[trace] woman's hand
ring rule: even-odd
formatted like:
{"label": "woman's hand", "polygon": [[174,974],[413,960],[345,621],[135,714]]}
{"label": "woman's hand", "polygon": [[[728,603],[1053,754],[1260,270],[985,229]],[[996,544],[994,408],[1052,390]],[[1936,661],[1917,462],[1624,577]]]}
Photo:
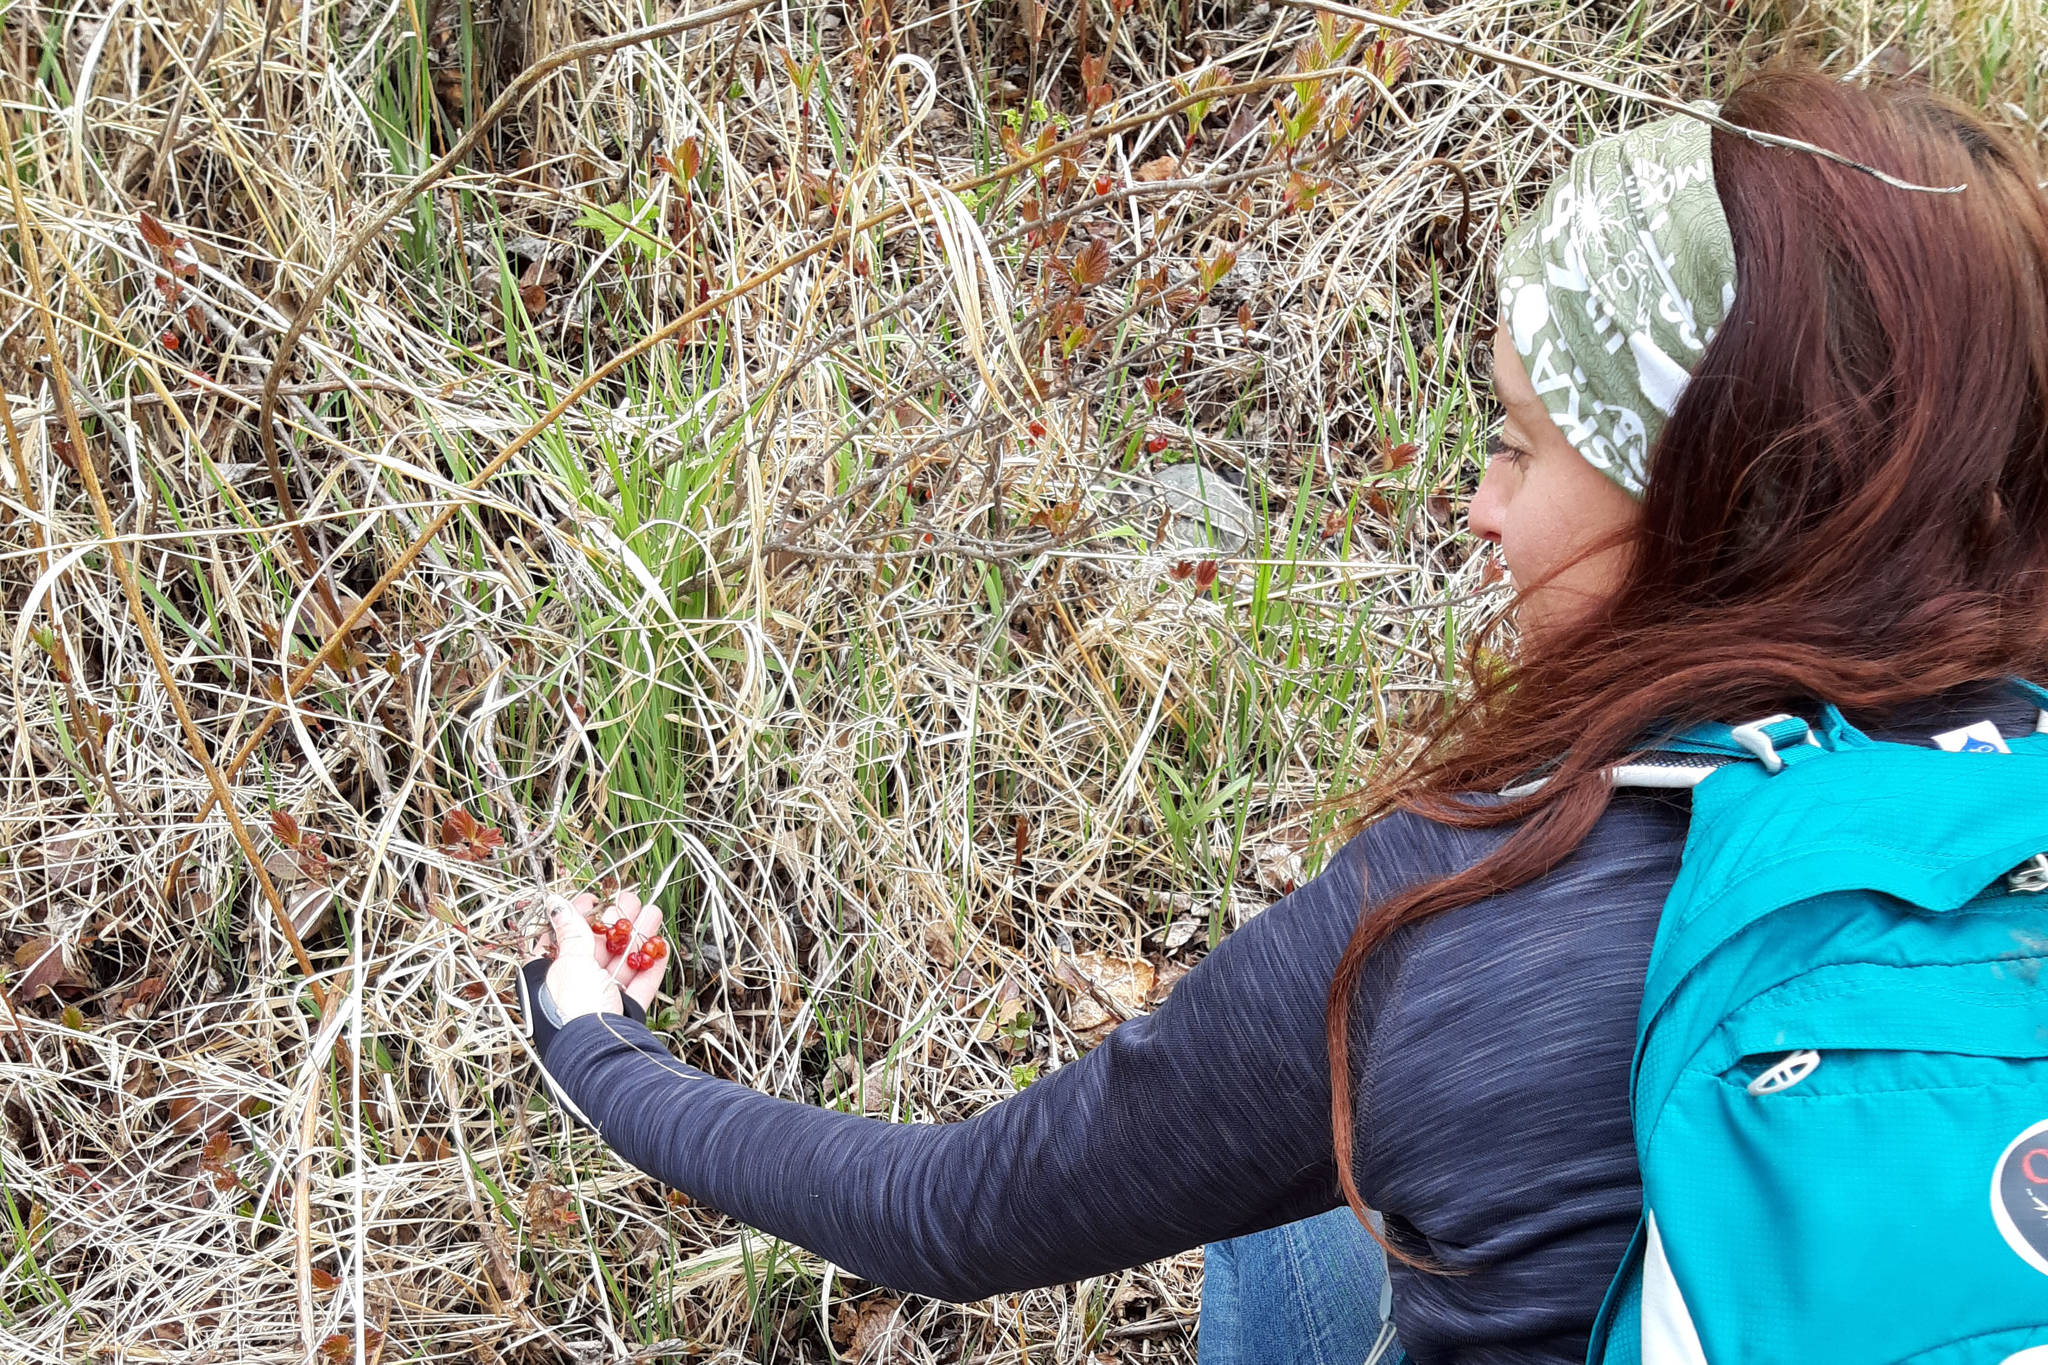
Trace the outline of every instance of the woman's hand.
{"label": "woman's hand", "polygon": [[[593,931],[591,917],[598,913],[598,898],[588,892],[572,899],[551,896],[550,916],[555,940],[552,953],[527,961],[516,978],[522,1022],[541,1067],[541,1077],[550,1095],[576,1121],[593,1126],[547,1069],[547,1056],[554,1038],[572,1020],[589,1014],[615,1013],[643,1023],[667,966],[666,945],[656,938],[663,925],[661,910],[630,891],[621,892],[604,910],[602,923],[618,928],[613,936]],[[657,952],[646,951],[651,939]]]}
{"label": "woman's hand", "polygon": [[643,903],[634,890],[624,890],[605,908],[600,918],[608,925],[623,917],[631,922],[632,932],[626,946],[615,953],[604,938],[593,932],[589,919],[598,913],[598,898],[589,892],[568,900],[556,900],[551,915],[556,941],[556,954],[546,973],[546,988],[563,1025],[581,1015],[600,1012],[623,1013],[621,994],[628,996],[645,1011],[651,1004],[668,965],[668,953],[636,969],[630,961],[648,939],[658,936],[663,926],[662,912],[654,902]]}

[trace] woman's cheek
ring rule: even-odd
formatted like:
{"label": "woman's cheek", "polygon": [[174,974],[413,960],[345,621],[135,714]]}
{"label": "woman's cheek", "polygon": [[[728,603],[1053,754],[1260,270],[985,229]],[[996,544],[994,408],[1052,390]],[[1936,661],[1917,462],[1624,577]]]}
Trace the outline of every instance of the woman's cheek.
{"label": "woman's cheek", "polygon": [[1524,591],[1539,587],[1556,558],[1551,554],[1554,526],[1546,508],[1526,494],[1514,509],[1517,514],[1508,520],[1502,544],[1503,561],[1518,588]]}

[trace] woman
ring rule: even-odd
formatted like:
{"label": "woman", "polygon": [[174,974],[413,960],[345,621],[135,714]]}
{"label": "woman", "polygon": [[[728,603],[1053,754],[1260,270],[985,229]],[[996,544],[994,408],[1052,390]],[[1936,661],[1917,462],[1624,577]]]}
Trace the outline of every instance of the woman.
{"label": "woman", "polygon": [[[951,1300],[1091,1276],[1209,1242],[1200,1354],[1206,1363],[1393,1359],[1381,1284],[1391,1266],[1391,1325],[1413,1361],[1576,1361],[1638,1215],[1627,1081],[1645,965],[1687,831],[1687,794],[1616,788],[1607,773],[1681,726],[1836,704],[1885,738],[1910,742],[1984,719],[2013,735],[2035,727],[2035,708],[2001,680],[2048,673],[2048,204],[2018,155],[1966,115],[1930,97],[1788,73],[1752,80],[1721,111],[1732,123],[1821,145],[1920,185],[1968,187],[1951,195],[1899,190],[1853,168],[1674,117],[1590,147],[1505,248],[1494,376],[1507,421],[1469,512],[1474,534],[1498,547],[1519,589],[1520,651],[1507,669],[1479,681],[1319,876],[1225,940],[1153,1015],[1126,1023],[1090,1054],[963,1124],[891,1125],[769,1098],[680,1065],[620,1007],[651,1000],[662,964],[635,973],[590,940],[583,901],[557,920],[560,956],[528,967],[529,989],[565,1023],[535,1035],[550,1080],[633,1165],[874,1281]],[[626,895],[617,908],[653,933],[661,915]]]}

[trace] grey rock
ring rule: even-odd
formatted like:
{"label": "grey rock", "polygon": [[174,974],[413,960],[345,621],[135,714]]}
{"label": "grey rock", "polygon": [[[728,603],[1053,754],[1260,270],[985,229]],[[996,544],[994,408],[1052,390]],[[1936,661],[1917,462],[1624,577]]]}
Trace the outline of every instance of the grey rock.
{"label": "grey rock", "polygon": [[1121,491],[1133,504],[1125,522],[1149,537],[1156,530],[1162,511],[1169,514],[1163,546],[1167,549],[1193,553],[1231,555],[1239,552],[1250,542],[1255,526],[1253,510],[1237,487],[1225,476],[1191,462],[1162,467],[1147,475],[1137,475],[1126,482]]}

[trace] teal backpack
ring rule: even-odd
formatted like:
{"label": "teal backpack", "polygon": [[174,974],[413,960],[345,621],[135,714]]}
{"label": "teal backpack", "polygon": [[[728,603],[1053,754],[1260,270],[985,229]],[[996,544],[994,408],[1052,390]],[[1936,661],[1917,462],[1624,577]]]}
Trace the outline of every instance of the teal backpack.
{"label": "teal backpack", "polygon": [[1816,727],[1787,715],[1736,727],[1698,726],[1665,747],[1683,757],[1619,769],[1616,784],[1693,788],[1693,812],[1680,874],[1664,907],[1648,970],[1630,1089],[1645,1212],[1595,1325],[1588,1365],[1977,1365],[2048,1365],[2048,856],[2048,691],[2019,683],[2043,708],[2040,733],[2009,741],[1956,731],[1960,752],[1872,741],[1829,707]]}

